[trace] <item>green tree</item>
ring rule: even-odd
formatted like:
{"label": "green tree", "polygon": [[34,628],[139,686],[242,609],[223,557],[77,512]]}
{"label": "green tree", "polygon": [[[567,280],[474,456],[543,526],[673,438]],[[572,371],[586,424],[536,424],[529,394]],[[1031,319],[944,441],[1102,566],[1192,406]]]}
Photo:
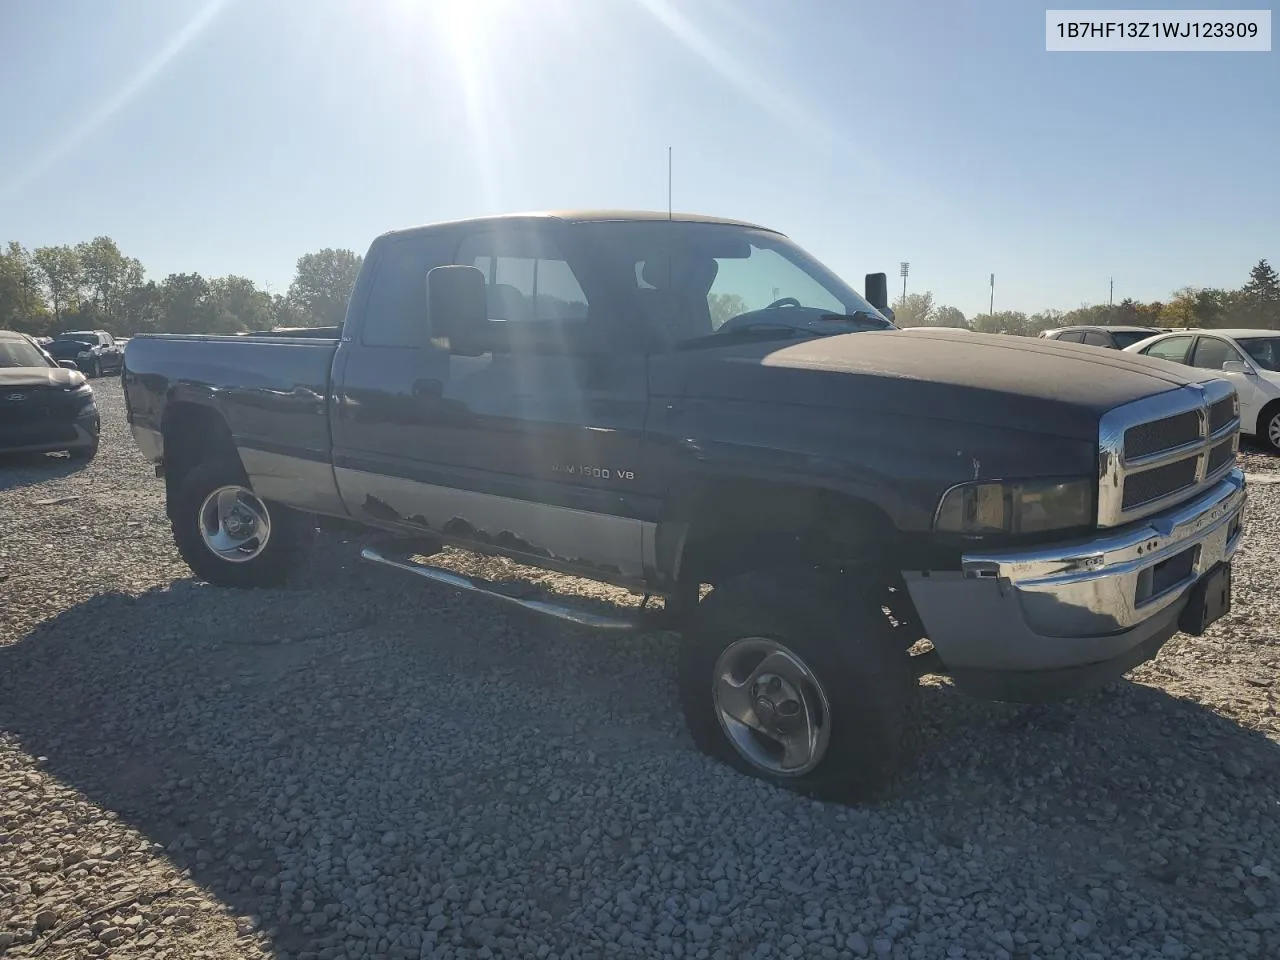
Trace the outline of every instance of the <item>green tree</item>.
{"label": "green tree", "polygon": [[50,317],[41,289],[40,275],[29,252],[19,242],[11,241],[5,250],[0,252],[0,329],[11,329],[34,334],[44,333],[48,328]]}
{"label": "green tree", "polygon": [[151,280],[125,290],[121,305],[121,334],[127,334],[154,332],[163,329],[164,305],[161,287]]}
{"label": "green tree", "polygon": [[1160,301],[1153,301],[1149,303],[1137,303],[1135,322],[1137,325],[1150,326],[1159,326],[1163,324],[1162,317],[1166,305]]}
{"label": "green tree", "polygon": [[1231,292],[1216,288],[1205,288],[1195,292],[1195,326],[1210,328],[1224,326],[1232,311],[1234,297]]}
{"label": "green tree", "polygon": [[1107,325],[1115,323],[1124,322],[1118,319],[1118,307],[1104,304],[1084,305],[1080,307],[1066,312],[1062,317],[1062,326],[1089,325]]}
{"label": "green tree", "polygon": [[895,322],[899,327],[932,326],[936,309],[933,296],[929,290],[921,293],[913,293],[900,298],[894,306]]}
{"label": "green tree", "polygon": [[1053,309],[1047,309],[1028,316],[1026,323],[1026,335],[1038,337],[1042,333],[1065,325],[1066,314],[1059,310]]}
{"label": "green tree", "polygon": [[1025,313],[1018,311],[998,311],[993,314],[981,314],[972,319],[972,326],[974,330],[984,333],[995,333],[1022,336],[1028,335],[1028,318]]}
{"label": "green tree", "polygon": [[934,312],[932,320],[934,326],[968,329],[969,325],[964,313],[954,306],[938,306]]}
{"label": "green tree", "polygon": [[55,328],[60,328],[64,313],[78,305],[82,283],[80,262],[75,250],[66,245],[38,247],[34,252],[33,260],[42,278],[53,312]]}
{"label": "green tree", "polygon": [[1164,306],[1159,318],[1160,325],[1179,328],[1202,326],[1198,317],[1199,291],[1189,287],[1184,287],[1177,291],[1173,296]]}
{"label": "green tree", "polygon": [[1108,322],[1115,324],[1128,325],[1142,324],[1141,312],[1139,303],[1132,298],[1125,298],[1116,307],[1113,315]]}
{"label": "green tree", "polygon": [[306,254],[298,259],[296,276],[289,289],[288,297],[301,311],[305,326],[337,326],[343,322],[349,297],[362,264],[362,257],[350,250],[326,248],[317,252]]}
{"label": "green tree", "polygon": [[1266,259],[1262,259],[1250,270],[1250,278],[1239,292],[1236,312],[1242,325],[1257,328],[1280,326],[1280,278]]}
{"label": "green tree", "polygon": [[270,297],[269,312],[269,324],[271,328],[282,327],[298,327],[307,325],[305,315],[302,309],[285,295],[275,294]]}
{"label": "green tree", "polygon": [[247,278],[232,275],[209,281],[209,294],[214,315],[214,329],[219,332],[236,332],[244,330],[262,330],[271,327],[271,302],[268,295]]}
{"label": "green tree", "polygon": [[81,269],[81,279],[89,301],[93,304],[99,324],[117,333],[122,333],[121,303],[127,290],[141,284],[144,272],[141,264],[137,259],[124,256],[113,239],[107,236],[100,236],[77,245],[75,249]]}
{"label": "green tree", "polygon": [[748,312],[749,308],[744,298],[737,294],[713,294],[707,296],[713,328],[718,328],[721,324],[735,316]]}
{"label": "green tree", "polygon": [[161,315],[159,329],[167,332],[186,333],[207,332],[212,325],[210,291],[208,282],[198,273],[169,275],[160,287],[159,294]]}

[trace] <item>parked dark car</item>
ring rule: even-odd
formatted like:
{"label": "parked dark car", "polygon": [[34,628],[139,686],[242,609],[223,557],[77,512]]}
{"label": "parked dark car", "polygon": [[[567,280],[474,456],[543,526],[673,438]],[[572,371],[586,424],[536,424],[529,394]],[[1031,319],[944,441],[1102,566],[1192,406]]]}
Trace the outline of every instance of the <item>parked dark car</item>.
{"label": "parked dark car", "polygon": [[1121,350],[1161,333],[1161,328],[1139,326],[1071,326],[1046,331],[1040,334],[1041,338],[1100,347],[1108,349]]}
{"label": "parked dark car", "polygon": [[0,330],[0,453],[28,453],[66,451],[75,459],[89,460],[97,453],[100,431],[100,419],[92,389],[81,372],[61,365],[24,334]]}
{"label": "parked dark car", "polygon": [[[1240,424],[1235,389],[1216,373],[1065,343],[943,329],[898,330],[886,319],[887,275],[867,273],[863,296],[781,233],[744,222],[628,212],[593,211],[464,221],[388,233],[375,240],[356,281],[340,336],[135,336],[128,346],[123,381],[132,434],[167,486],[167,508],[177,549],[199,578],[228,587],[276,585],[304,560],[317,522],[368,529],[364,560],[582,625],[615,630],[662,624],[683,633],[678,670],[679,699],[695,743],[744,771],[810,794],[845,796],[884,784],[904,754],[923,673],[949,673],[957,687],[991,699],[1034,700],[1076,695],[1149,660],[1177,630],[1198,634],[1229,610],[1231,560],[1240,542],[1246,479],[1234,464]],[[576,607],[566,599],[530,597],[422,561],[449,543],[663,597],[660,619]]]}
{"label": "parked dark car", "polygon": [[120,373],[123,367],[123,349],[106,330],[91,331],[71,331],[60,334],[44,348],[57,360],[72,360],[82,372],[91,378]]}

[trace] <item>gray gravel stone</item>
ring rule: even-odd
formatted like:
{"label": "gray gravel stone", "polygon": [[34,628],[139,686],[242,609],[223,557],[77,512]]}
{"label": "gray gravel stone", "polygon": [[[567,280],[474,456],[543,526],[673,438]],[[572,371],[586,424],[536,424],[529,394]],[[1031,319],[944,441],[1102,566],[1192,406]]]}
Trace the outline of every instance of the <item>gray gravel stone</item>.
{"label": "gray gravel stone", "polygon": [[[599,638],[357,565],[351,547],[323,537],[312,567],[284,589],[235,593],[193,583],[170,544],[162,490],[128,438],[116,382],[99,380],[105,444],[90,466],[74,470],[52,458],[0,469],[0,604],[0,918],[0,948],[19,955],[36,931],[136,894],[136,900],[58,941],[48,954],[157,958],[329,960],[407,957],[817,957],[1258,958],[1276,956],[1274,801],[1280,786],[1273,688],[1252,681],[1279,673],[1280,485],[1254,488],[1232,613],[1200,638],[1176,637],[1130,681],[1070,702],[1035,708],[977,702],[930,683],[921,758],[889,801],[863,810],[814,803],[734,774],[693,751],[674,699],[674,637]],[[622,592],[451,550],[441,560],[460,572],[541,584],[592,603],[637,603]]]}

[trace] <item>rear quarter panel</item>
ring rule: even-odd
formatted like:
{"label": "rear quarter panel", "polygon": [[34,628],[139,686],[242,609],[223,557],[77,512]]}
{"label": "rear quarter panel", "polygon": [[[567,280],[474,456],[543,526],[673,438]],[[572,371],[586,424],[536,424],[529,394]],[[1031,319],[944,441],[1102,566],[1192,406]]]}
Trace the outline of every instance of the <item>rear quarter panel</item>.
{"label": "rear quarter panel", "polygon": [[[162,455],[166,413],[177,404],[192,403],[215,410],[227,425],[256,491],[263,497],[321,512],[343,513],[333,480],[329,429],[330,371],[337,341],[331,339],[146,335],[131,339],[126,347],[123,378],[129,420],[140,445],[150,456]],[[147,450],[148,444],[159,444],[159,450]]]}

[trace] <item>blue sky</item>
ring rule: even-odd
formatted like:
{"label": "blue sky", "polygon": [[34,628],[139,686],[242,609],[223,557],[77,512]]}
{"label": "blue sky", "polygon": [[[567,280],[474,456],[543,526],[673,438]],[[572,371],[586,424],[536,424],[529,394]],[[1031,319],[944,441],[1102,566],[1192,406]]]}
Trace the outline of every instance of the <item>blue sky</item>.
{"label": "blue sky", "polygon": [[996,308],[1032,310],[1107,301],[1109,275],[1115,275],[1116,298],[1161,299],[1183,284],[1238,286],[1260,256],[1280,265],[1280,54],[1046,54],[1043,5],[1014,0],[869,3],[847,0],[358,0],[19,0],[0,4],[0,82],[6,92],[0,144],[0,238],[32,247],[111,235],[158,280],[170,272],[238,273],[283,293],[299,254],[331,245],[364,250],[375,235],[392,227],[499,212],[570,207],[666,207],[667,146],[674,148],[676,208],[753,220],[784,230],[860,288],[863,272],[884,269],[897,290],[897,263],[911,261],[910,286],[973,314],[987,309],[989,272],[996,272]]}

